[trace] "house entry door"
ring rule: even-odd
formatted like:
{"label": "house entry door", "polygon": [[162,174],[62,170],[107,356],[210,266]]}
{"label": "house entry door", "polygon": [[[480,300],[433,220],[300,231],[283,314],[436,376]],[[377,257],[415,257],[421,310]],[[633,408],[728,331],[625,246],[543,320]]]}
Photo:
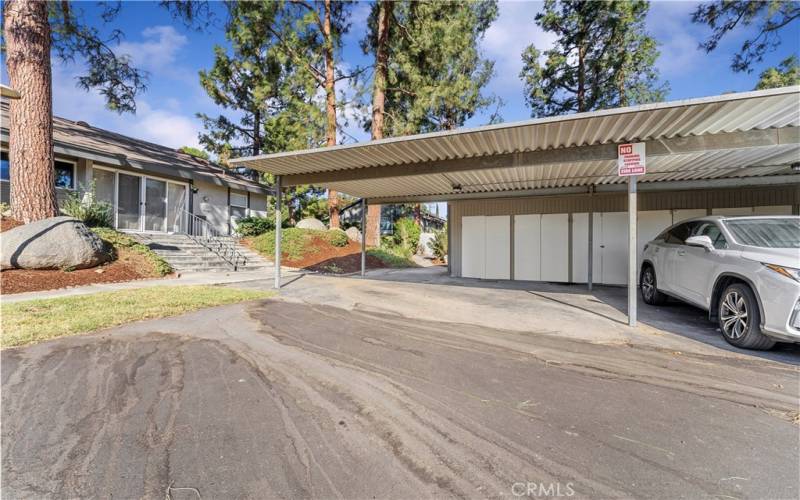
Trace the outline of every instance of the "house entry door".
{"label": "house entry door", "polygon": [[141,184],[142,178],[138,176],[119,173],[117,187],[118,191],[117,198],[117,224],[119,229],[128,230],[140,230],[141,224]]}
{"label": "house entry door", "polygon": [[163,181],[147,178],[146,177],[144,207],[145,205],[144,222],[144,230],[164,232],[167,230],[167,183]]}

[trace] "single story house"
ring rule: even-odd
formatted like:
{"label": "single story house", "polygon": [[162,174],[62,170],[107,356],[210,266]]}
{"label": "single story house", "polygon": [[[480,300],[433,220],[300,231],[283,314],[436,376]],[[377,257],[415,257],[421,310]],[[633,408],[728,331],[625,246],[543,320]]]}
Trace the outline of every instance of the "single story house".
{"label": "single story house", "polygon": [[[112,204],[115,227],[123,231],[146,232],[185,232],[191,214],[206,221],[217,232],[224,235],[230,234],[235,230],[236,220],[246,216],[266,216],[269,188],[210,162],[167,147],[101,129],[84,122],[53,117],[53,128],[57,195],[61,203],[69,190],[88,190],[94,181],[97,198]],[[15,167],[9,162],[9,102],[4,98],[0,103],[0,201],[10,203],[10,170]]]}

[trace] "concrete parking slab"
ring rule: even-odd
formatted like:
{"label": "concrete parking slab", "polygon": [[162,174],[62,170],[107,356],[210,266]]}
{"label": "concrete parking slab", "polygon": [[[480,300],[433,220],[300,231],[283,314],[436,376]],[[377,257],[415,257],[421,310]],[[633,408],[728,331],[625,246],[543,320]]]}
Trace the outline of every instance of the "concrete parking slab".
{"label": "concrete parking slab", "polygon": [[493,329],[481,326],[411,319],[391,314],[271,300],[222,307],[2,352],[2,497],[125,497],[222,498],[348,498],[511,497],[521,491],[575,491],[575,497],[796,498],[800,493],[797,474],[798,452],[797,432],[798,368],[770,360],[694,354],[627,344],[597,344],[550,334]]}
{"label": "concrete parking slab", "polygon": [[[598,286],[590,293],[585,286],[535,282],[454,278],[448,276],[445,268],[438,266],[426,268],[370,270],[364,278],[358,276],[342,277],[307,274],[286,281],[281,293],[282,299],[314,304],[323,304],[353,310],[396,315],[412,320],[419,319],[483,326],[488,328],[521,331],[533,334],[550,334],[597,343],[633,343],[674,350],[719,355],[754,356],[800,364],[800,345],[782,344],[770,351],[751,351],[735,348],[724,341],[715,324],[708,321],[706,312],[674,300],[659,308],[639,302],[640,324],[635,328],[628,327],[626,315],[627,289],[622,287]],[[270,288],[273,282],[255,280],[235,286],[261,288]]]}

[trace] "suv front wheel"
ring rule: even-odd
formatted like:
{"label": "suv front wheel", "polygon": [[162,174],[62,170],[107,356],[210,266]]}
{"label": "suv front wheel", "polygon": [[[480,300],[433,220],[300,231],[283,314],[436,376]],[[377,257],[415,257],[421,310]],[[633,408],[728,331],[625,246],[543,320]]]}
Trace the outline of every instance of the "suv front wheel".
{"label": "suv front wheel", "polygon": [[748,349],[768,349],[774,346],[775,342],[760,332],[760,313],[755,295],[749,286],[741,283],[734,283],[725,288],[720,298],[718,311],[719,325],[725,340],[737,347]]}

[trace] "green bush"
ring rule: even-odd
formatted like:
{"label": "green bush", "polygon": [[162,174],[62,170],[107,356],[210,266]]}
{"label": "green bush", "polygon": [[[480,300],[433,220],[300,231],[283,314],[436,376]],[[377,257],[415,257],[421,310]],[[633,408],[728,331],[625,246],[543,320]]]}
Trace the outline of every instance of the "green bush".
{"label": "green bush", "polygon": [[138,242],[129,236],[116,230],[105,227],[91,227],[91,230],[106,244],[106,248],[112,260],[116,260],[117,256],[116,248],[125,248],[142,255],[152,264],[155,271],[159,276],[164,276],[174,271],[167,262],[148,247]]}
{"label": "green bush", "polygon": [[332,245],[338,247],[345,247],[349,243],[349,239],[346,233],[341,229],[336,228],[332,228],[326,232],[325,239]]}
{"label": "green bush", "polygon": [[398,254],[393,250],[382,248],[371,248],[367,250],[367,254],[382,261],[386,266],[394,268],[417,267],[408,257]]}
{"label": "green bush", "polygon": [[435,257],[441,260],[444,260],[448,252],[448,242],[447,229],[446,228],[442,230],[436,230],[433,232],[434,236],[427,244],[433,253]]}
{"label": "green bush", "polygon": [[262,234],[275,228],[274,217],[263,217],[252,216],[248,217],[242,218],[237,221],[236,231],[239,235],[247,237],[248,236],[257,236]]}
{"label": "green bush", "polygon": [[93,180],[87,191],[83,185],[80,189],[73,191],[68,191],[66,199],[61,207],[61,211],[65,214],[71,216],[80,220],[90,227],[113,227],[113,208],[109,203],[96,200],[95,184]]}
{"label": "green bush", "polygon": [[[312,244],[315,235],[323,233],[319,231],[297,228],[286,228],[281,230],[281,247],[282,255],[290,260],[298,260],[308,253],[316,251]],[[252,245],[255,250],[271,259],[274,257],[275,247],[275,231],[273,229],[252,239]]]}
{"label": "green bush", "polygon": [[418,248],[421,230],[414,220],[409,218],[403,218],[397,220],[395,224],[395,231],[393,236],[394,246],[400,250],[404,255],[406,254],[409,256],[415,254]]}

